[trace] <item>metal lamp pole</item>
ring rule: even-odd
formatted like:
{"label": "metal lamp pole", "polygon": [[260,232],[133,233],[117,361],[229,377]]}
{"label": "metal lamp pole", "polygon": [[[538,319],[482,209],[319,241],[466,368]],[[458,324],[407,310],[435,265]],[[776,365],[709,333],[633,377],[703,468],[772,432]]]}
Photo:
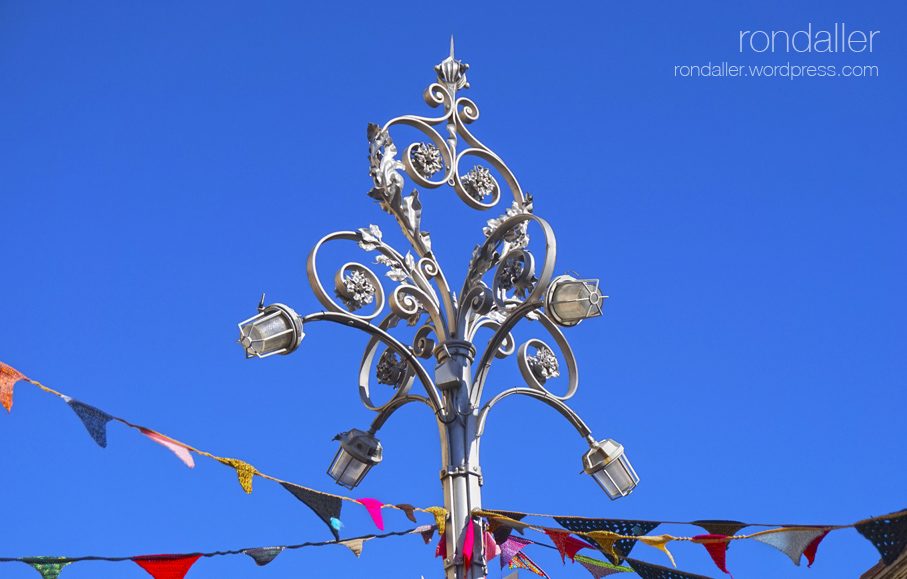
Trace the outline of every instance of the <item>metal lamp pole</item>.
{"label": "metal lamp pole", "polygon": [[[469,66],[455,58],[452,38],[450,56],[434,68],[438,78],[422,94],[428,106],[444,109],[441,117],[400,116],[382,126],[368,125],[370,171],[375,187],[367,194],[396,219],[413,250],[403,255],[384,242],[378,226],[332,233],[319,241],[308,255],[307,274],[312,289],[325,311],[301,317],[284,304],[259,305],[259,314],[240,324],[240,342],[249,358],[291,353],[300,346],[305,324],[326,320],[362,330],[370,336],[359,371],[359,392],[364,405],[378,414],[367,432],[356,429],[337,435],[341,446],[327,473],[338,483],[352,490],[381,459],[383,450],[375,434],[396,409],[411,402],[425,403],[435,413],[440,434],[442,465],[440,476],[447,510],[445,571],[447,579],[475,579],[487,575],[482,526],[471,514],[481,507],[482,474],[479,463],[479,446],[488,412],[501,399],[518,393],[542,401],[561,413],[590,445],[582,459],[583,467],[613,500],[630,493],[639,481],[620,445],[612,440],[596,441],[586,425],[565,403],[577,390],[578,376],[575,358],[560,329],[601,314],[603,298],[597,280],[583,280],[565,275],[552,279],[556,250],[554,234],[547,222],[532,213],[532,201],[500,158],[471,134],[467,127],[480,116],[473,101],[456,94],[468,86],[465,74]],[[450,186],[469,207],[486,211],[499,203],[502,188],[485,164],[496,170],[515,199],[504,215],[487,223],[484,241],[475,247],[460,293],[453,292],[432,250],[429,233],[421,230],[422,206],[416,190],[404,197],[404,175],[423,189]],[[322,285],[316,265],[319,250],[325,243],[338,240],[353,241],[388,269],[386,276],[398,285],[386,296],[378,276],[363,264],[348,262],[335,274],[332,293]],[[527,386],[505,390],[482,405],[482,393],[492,362],[514,355]],[[559,349],[568,377],[567,393],[559,397],[545,387],[546,381],[562,374],[559,358],[544,341],[532,338],[517,348],[511,330],[523,319],[539,323]],[[409,144],[399,160],[388,130],[400,124],[420,130],[429,141]],[[528,250],[528,224],[536,223],[545,238],[544,258],[538,262]],[[397,389],[389,401],[380,404],[371,400],[371,377]],[[404,344],[389,333],[401,321],[419,327],[411,344]],[[464,539],[471,524],[475,543],[471,553],[463,553]],[[476,344],[476,332],[483,328],[494,332],[487,344]],[[464,156],[480,162],[466,173],[459,172]],[[426,395],[409,394],[417,379]],[[436,358],[432,374],[421,361]],[[449,135],[444,139],[435,127],[443,125]],[[386,303],[390,312],[378,321]],[[371,313],[356,313],[367,306]]]}

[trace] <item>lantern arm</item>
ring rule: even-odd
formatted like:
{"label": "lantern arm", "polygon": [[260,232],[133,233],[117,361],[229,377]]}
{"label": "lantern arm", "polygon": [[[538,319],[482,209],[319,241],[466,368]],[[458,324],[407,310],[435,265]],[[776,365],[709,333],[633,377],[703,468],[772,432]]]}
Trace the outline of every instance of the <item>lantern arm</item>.
{"label": "lantern arm", "polygon": [[425,369],[418,361],[415,355],[401,342],[380,328],[359,317],[342,312],[317,312],[300,318],[302,324],[319,321],[330,321],[344,326],[351,327],[361,330],[389,346],[405,360],[408,367],[421,382],[426,392],[430,405],[440,420],[447,421],[451,419],[447,410],[443,404],[438,390]]}
{"label": "lantern arm", "polygon": [[591,430],[580,417],[561,400],[548,394],[527,387],[516,387],[504,391],[487,402],[479,412],[476,424],[476,435],[479,439],[483,434],[488,413],[493,406],[506,397],[516,394],[528,396],[536,399],[552,407],[571,423],[580,435],[591,444],[596,443],[591,434]]}
{"label": "lantern arm", "polygon": [[407,396],[397,397],[381,408],[376,417],[373,421],[368,432],[374,435],[384,424],[397,409],[411,402],[422,402],[434,410],[431,402],[425,397],[417,395],[405,395]]}
{"label": "lantern arm", "polygon": [[478,407],[491,364],[500,351],[505,342],[514,340],[509,333],[519,321],[531,315],[537,315],[535,311],[542,308],[544,304],[541,300],[523,303],[511,312],[509,316],[500,324],[492,337],[489,341],[476,366],[476,371],[474,375],[472,389],[470,393],[470,406],[474,408]]}

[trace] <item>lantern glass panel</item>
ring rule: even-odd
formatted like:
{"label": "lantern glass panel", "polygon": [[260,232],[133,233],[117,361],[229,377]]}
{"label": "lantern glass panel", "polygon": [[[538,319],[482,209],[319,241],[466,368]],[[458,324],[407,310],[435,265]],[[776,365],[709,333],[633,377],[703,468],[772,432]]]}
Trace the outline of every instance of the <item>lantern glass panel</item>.
{"label": "lantern glass panel", "polygon": [[293,338],[292,328],[289,322],[281,312],[275,312],[242,328],[241,343],[250,354],[262,356],[289,346]]}
{"label": "lantern glass panel", "polygon": [[593,476],[601,487],[602,487],[612,500],[625,496],[633,490],[639,481],[638,477],[623,454],[615,459],[593,474]]}
{"label": "lantern glass panel", "polygon": [[371,465],[369,465],[357,459],[341,448],[336,457],[328,472],[331,477],[339,484],[351,489],[355,487]]}
{"label": "lantern glass panel", "polygon": [[573,280],[575,281],[561,281],[554,289],[549,304],[554,311],[554,315],[565,323],[575,323],[587,318],[602,315],[602,293],[597,287],[586,282]]}

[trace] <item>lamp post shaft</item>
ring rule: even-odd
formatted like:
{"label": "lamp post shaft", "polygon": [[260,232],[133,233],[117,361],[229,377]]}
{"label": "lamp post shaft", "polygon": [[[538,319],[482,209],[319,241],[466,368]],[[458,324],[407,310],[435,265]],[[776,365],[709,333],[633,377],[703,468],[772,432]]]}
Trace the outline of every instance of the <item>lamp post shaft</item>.
{"label": "lamp post shaft", "polygon": [[447,407],[456,409],[447,423],[439,419],[442,451],[442,463],[441,478],[446,509],[451,513],[446,526],[446,554],[444,562],[446,579],[478,579],[485,576],[483,552],[483,535],[480,529],[473,528],[472,563],[467,567],[464,546],[468,525],[473,525],[471,513],[473,509],[481,509],[481,470],[479,466],[477,431],[478,409],[471,408],[469,392],[472,386],[471,364],[475,350],[471,344],[449,345],[439,353],[439,368],[436,372],[436,378],[440,380],[443,366],[456,368],[462,379],[443,394],[451,404]]}

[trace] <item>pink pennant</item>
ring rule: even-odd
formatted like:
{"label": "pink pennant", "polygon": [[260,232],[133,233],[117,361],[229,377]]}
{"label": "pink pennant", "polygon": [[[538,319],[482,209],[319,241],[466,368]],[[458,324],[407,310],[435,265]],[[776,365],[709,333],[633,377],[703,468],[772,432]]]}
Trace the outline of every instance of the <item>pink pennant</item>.
{"label": "pink pennant", "polygon": [[484,534],[484,545],[486,561],[489,561],[502,553],[501,549],[494,539],[492,533],[486,531]]}
{"label": "pink pennant", "polygon": [[435,558],[440,557],[445,560],[447,556],[446,537],[446,532],[440,535],[440,539],[436,549]]}
{"label": "pink pennant", "polygon": [[195,464],[188,448],[157,433],[143,428],[138,429],[150,439],[164,446],[169,449],[189,467],[194,468]]}
{"label": "pink pennant", "polygon": [[820,543],[827,534],[828,534],[829,530],[826,530],[823,534],[819,536],[810,543],[804,551],[803,553],[806,557],[808,561],[808,566],[810,568],[814,561],[817,549]]}
{"label": "pink pennant", "polygon": [[357,501],[358,502],[366,507],[374,522],[379,530],[384,530],[383,521],[381,510],[383,503],[371,498],[364,498]]}
{"label": "pink pennant", "polygon": [[712,558],[718,568],[725,573],[730,575],[726,568],[726,553],[728,545],[728,537],[723,535],[700,535],[692,537],[693,541],[703,544]]}
{"label": "pink pennant", "polygon": [[27,378],[12,367],[0,362],[0,403],[10,412],[13,402],[13,387],[16,382],[20,380],[27,380]]}
{"label": "pink pennant", "polygon": [[463,552],[465,563],[465,567],[467,571],[469,570],[473,556],[474,542],[474,523],[470,517],[467,522],[464,539],[463,548]]}
{"label": "pink pennant", "polygon": [[508,565],[516,554],[524,547],[529,544],[529,540],[517,537],[511,536],[500,545],[501,551],[501,566],[502,568]]}

